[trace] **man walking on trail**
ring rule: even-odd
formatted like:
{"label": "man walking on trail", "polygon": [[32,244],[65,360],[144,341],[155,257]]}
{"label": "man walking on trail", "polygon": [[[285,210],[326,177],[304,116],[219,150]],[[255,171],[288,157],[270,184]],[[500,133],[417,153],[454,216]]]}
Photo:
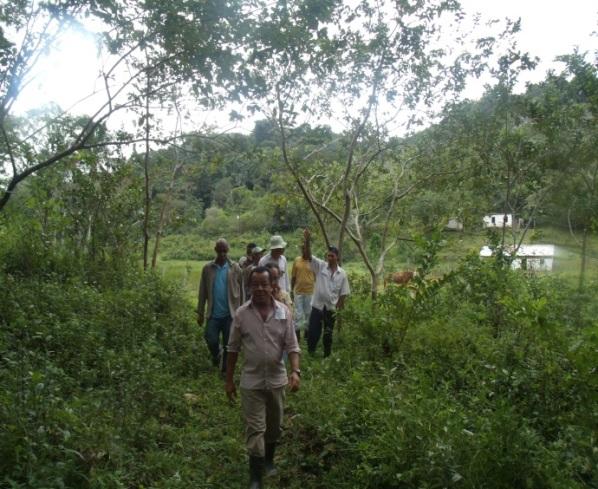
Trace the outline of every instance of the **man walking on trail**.
{"label": "man walking on trail", "polygon": [[244,295],[242,302],[245,302],[251,298],[251,293],[249,285],[249,278],[252,270],[257,267],[262,256],[263,249],[256,245],[253,249],[251,259],[243,268],[243,273]]}
{"label": "man walking on trail", "polygon": [[323,336],[324,358],[331,354],[333,330],[337,311],[343,308],[346,297],[350,292],[347,274],[338,264],[338,248],[329,245],[326,262],[311,255],[311,235],[309,229],[304,229],[303,259],[311,261],[311,268],[315,276],[315,288],[312,300],[312,306],[310,314],[307,339],[309,353],[314,354],[322,332],[322,324],[324,331]]}
{"label": "man walking on trail", "polygon": [[315,281],[315,276],[311,268],[311,261],[307,260],[301,255],[294,260],[292,267],[291,280],[291,297],[293,300],[295,308],[295,319],[298,339],[301,331],[307,331],[307,325],[311,309],[311,304]]}
{"label": "man walking on trail", "polygon": [[283,254],[287,244],[280,235],[272,235],[270,242],[270,253],[264,256],[260,259],[259,266],[265,266],[269,263],[273,263],[277,265],[280,271],[279,286],[281,290],[290,293],[291,289],[290,282],[287,271],[287,262],[286,258]]}
{"label": "man walking on trail", "polygon": [[[197,322],[202,327],[204,323],[206,306],[207,302],[207,323],[204,336],[211,355],[213,365],[218,367],[220,359],[222,372],[226,370],[226,346],[228,342],[230,327],[234,313],[240,304],[243,291],[243,276],[242,271],[238,264],[228,259],[229,245],[225,239],[219,239],[214,248],[216,255],[215,259],[204,266],[202,270],[199,289],[198,306],[198,315]],[[222,336],[222,355],[220,345],[220,336]]]}
{"label": "man walking on trail", "polygon": [[[244,362],[241,375],[240,386],[242,411],[246,427],[246,444],[249,456],[250,481],[250,489],[262,489],[262,478],[265,471],[267,475],[275,473],[274,459],[275,447],[281,431],[286,384],[292,392],[298,390],[300,383],[299,355],[300,351],[293,327],[291,313],[285,305],[273,299],[270,271],[265,267],[257,267],[250,274],[251,300],[242,305],[235,313],[229,340],[225,389],[228,397],[232,402],[236,396],[236,387],[234,381],[234,372],[240,350],[244,349]],[[283,357],[283,352],[287,351],[292,371],[288,379]]]}
{"label": "man walking on trail", "polygon": [[252,258],[253,250],[257,245],[254,243],[248,243],[246,247],[246,255],[240,258],[238,262],[238,263],[241,268],[245,268],[247,266],[252,263]]}

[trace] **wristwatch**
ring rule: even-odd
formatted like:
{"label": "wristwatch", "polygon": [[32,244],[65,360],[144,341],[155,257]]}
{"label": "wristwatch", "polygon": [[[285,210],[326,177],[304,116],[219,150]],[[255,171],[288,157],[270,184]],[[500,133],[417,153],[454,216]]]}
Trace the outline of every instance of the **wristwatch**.
{"label": "wristwatch", "polygon": [[301,370],[299,369],[294,369],[293,368],[292,373],[296,373],[300,378],[301,376]]}

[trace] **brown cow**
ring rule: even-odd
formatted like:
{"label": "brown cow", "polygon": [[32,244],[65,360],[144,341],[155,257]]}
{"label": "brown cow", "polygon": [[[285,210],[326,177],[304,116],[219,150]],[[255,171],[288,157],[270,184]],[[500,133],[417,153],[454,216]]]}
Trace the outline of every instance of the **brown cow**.
{"label": "brown cow", "polygon": [[388,283],[400,285],[404,285],[408,283],[408,282],[412,280],[416,273],[415,271],[403,271],[399,272],[395,272],[390,274],[385,277],[384,284],[386,288]]}

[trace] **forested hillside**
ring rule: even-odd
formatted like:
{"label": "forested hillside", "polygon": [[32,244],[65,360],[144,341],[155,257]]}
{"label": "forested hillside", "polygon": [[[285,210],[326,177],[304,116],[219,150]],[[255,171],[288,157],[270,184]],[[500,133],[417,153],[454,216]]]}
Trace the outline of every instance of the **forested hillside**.
{"label": "forested hillside", "polygon": [[[214,241],[227,238],[236,261],[251,241],[267,248],[272,233],[285,237],[289,262],[300,254],[304,227],[312,230],[316,256],[336,245],[352,291],[338,321],[331,357],[302,355],[301,390],[288,394],[277,472],[265,487],[308,488],[598,488],[598,322],[598,56],[581,50],[562,54],[559,65],[540,82],[521,88],[519,78],[536,67],[537,59],[517,48],[520,21],[468,23],[458,1],[207,1],[136,2],[71,0],[63,2],[22,1],[0,6],[0,488],[217,488],[245,486],[247,475],[240,406],[226,400],[222,378],[211,365],[195,306],[202,264],[214,258]],[[65,29],[97,29],[98,82],[88,111],[46,104],[26,113],[15,109],[35,74],[36,65],[58,42]],[[520,245],[553,244],[557,250],[552,271],[513,270]],[[183,121],[194,120],[193,105],[253,121],[252,132],[222,131],[206,119],[183,131]],[[490,214],[520,218],[520,227],[484,229],[483,217]],[[480,100],[463,96],[467,83],[483,75],[491,80]],[[406,286],[385,283],[391,271],[417,272]],[[463,225],[459,231],[445,229],[450,219]],[[493,256],[480,258],[483,245],[489,246]],[[453,42],[443,45],[446,30]]]}

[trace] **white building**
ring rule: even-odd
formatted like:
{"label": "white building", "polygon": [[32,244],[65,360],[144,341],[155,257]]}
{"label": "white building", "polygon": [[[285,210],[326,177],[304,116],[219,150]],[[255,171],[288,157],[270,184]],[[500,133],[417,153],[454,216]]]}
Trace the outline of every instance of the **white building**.
{"label": "white building", "polygon": [[[555,252],[555,246],[550,244],[539,244],[535,245],[521,245],[517,251],[511,264],[511,268],[516,269],[539,271],[550,271],[553,269]],[[480,257],[489,257],[493,255],[492,250],[487,246],[483,246],[480,252]]]}
{"label": "white building", "polygon": [[462,221],[456,218],[450,218],[447,223],[445,227],[446,230],[453,231],[463,231],[464,226],[463,225]]}
{"label": "white building", "polygon": [[523,226],[523,219],[519,218],[515,218],[512,214],[490,214],[483,217],[483,227],[486,228],[503,228],[501,227],[518,229]]}

